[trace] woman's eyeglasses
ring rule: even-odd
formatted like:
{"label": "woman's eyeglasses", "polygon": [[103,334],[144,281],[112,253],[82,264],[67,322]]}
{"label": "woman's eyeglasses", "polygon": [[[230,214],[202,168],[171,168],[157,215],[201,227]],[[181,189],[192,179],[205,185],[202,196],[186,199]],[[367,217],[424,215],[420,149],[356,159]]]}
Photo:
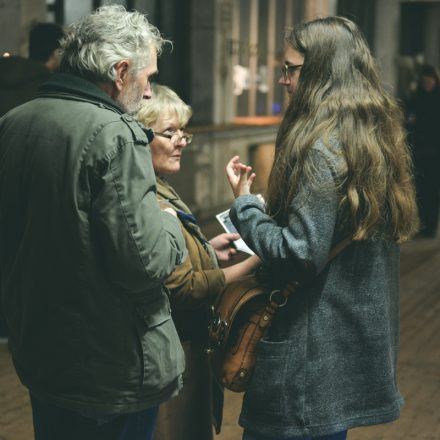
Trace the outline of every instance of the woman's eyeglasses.
{"label": "woman's eyeglasses", "polygon": [[284,64],[281,68],[283,79],[284,77],[284,81],[289,81],[292,74],[300,69],[303,65]]}
{"label": "woman's eyeglasses", "polygon": [[166,138],[170,140],[173,145],[177,145],[182,141],[180,140],[185,140],[185,141],[187,145],[191,143],[194,135],[183,132],[180,132],[183,134],[178,134],[180,133],[178,132],[182,130],[178,130],[174,132],[154,132],[155,136],[158,136]]}

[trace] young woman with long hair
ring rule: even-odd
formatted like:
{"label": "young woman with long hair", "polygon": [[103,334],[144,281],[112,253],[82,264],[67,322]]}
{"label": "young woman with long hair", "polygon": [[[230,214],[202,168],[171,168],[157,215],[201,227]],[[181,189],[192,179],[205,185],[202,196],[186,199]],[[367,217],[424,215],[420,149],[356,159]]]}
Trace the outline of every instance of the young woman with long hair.
{"label": "young woman with long hair", "polygon": [[[286,87],[290,101],[277,137],[275,155],[264,206],[249,190],[254,178],[251,168],[233,157],[227,166],[227,174],[236,199],[231,210],[231,218],[245,241],[263,261],[262,277],[269,285],[280,287],[293,278],[301,281],[301,287],[277,313],[269,332],[258,346],[256,367],[244,400],[240,421],[245,430],[244,439],[345,439],[349,428],[387,422],[397,418],[403,401],[396,384],[396,366],[399,336],[399,243],[409,239],[417,230],[418,222],[409,152],[405,139],[400,108],[381,86],[375,62],[357,26],[349,20],[341,17],[326,17],[295,26],[287,38],[283,71],[279,83]],[[337,256],[328,262],[331,248],[348,238],[353,241]]]}

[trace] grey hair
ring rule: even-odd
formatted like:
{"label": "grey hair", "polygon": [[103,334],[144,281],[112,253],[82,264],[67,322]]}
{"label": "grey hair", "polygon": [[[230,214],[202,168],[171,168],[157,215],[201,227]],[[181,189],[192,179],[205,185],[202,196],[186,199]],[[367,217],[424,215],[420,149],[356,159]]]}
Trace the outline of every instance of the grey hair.
{"label": "grey hair", "polygon": [[128,12],[122,5],[110,5],[98,8],[95,12],[73,23],[67,28],[65,37],[61,41],[61,63],[60,68],[61,72],[70,73],[86,78],[92,81],[112,82],[116,80],[116,74],[115,65],[122,60],[131,60],[131,69],[135,70],[149,66],[151,48],[155,49],[157,54],[161,53],[164,43],[172,43],[163,38],[157,28],[148,22],[146,16],[136,11]]}
{"label": "grey hair", "polygon": [[174,113],[181,127],[185,127],[192,115],[192,108],[184,102],[173,90],[168,87],[155,83],[151,84],[152,96],[149,100],[143,100],[142,106],[136,116],[136,117],[141,123],[147,127],[149,127],[157,121],[159,117],[165,113]]}

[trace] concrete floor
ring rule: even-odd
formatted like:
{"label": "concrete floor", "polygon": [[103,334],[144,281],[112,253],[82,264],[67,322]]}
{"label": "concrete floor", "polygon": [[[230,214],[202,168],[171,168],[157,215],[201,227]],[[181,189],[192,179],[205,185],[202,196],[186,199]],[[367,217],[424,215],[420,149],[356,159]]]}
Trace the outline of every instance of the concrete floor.
{"label": "concrete floor", "polygon": [[[440,318],[440,239],[433,240],[415,240],[402,246],[401,275],[401,349],[399,363],[399,380],[401,391],[407,401],[400,419],[394,423],[366,428],[355,429],[349,432],[348,440],[440,440]],[[19,382],[14,372],[6,345],[0,345],[0,440],[33,440],[31,414],[27,392]],[[241,429],[237,424],[242,395],[233,393],[226,393],[224,420],[222,432],[215,440],[241,440]]]}

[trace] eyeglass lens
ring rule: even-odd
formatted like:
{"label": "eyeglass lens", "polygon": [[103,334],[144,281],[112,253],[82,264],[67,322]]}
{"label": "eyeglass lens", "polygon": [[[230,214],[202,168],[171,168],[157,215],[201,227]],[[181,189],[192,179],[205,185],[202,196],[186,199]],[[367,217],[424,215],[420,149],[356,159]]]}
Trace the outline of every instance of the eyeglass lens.
{"label": "eyeglass lens", "polygon": [[282,74],[284,78],[286,81],[289,80],[290,76],[291,75],[302,67],[302,65],[292,65],[284,64],[282,67]]}
{"label": "eyeglass lens", "polygon": [[185,133],[184,132],[181,136],[179,133],[176,133],[172,135],[171,139],[170,139],[173,144],[177,144],[178,143],[183,139],[187,144],[191,143],[192,139],[193,136],[189,134]]}

